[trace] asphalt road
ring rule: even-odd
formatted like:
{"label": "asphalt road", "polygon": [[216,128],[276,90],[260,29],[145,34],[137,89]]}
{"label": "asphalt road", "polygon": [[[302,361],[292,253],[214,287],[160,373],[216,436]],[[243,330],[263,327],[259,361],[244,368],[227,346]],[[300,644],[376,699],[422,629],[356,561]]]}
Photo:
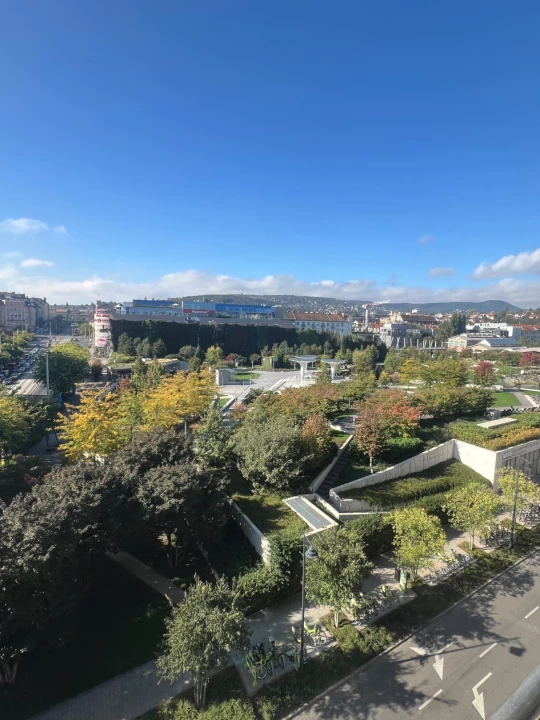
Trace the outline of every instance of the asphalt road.
{"label": "asphalt road", "polygon": [[524,706],[522,698],[527,679],[538,668],[540,661],[540,550],[518,566],[509,570],[482,590],[443,615],[420,633],[379,658],[345,682],[294,716],[299,720],[393,720],[399,718],[475,720],[491,717],[517,691],[517,698],[511,699],[516,707]]}
{"label": "asphalt road", "polygon": [[[20,378],[13,385],[9,386],[16,394],[23,395],[46,396],[46,385],[35,380],[33,376],[34,374],[35,364],[21,375]],[[52,345],[67,342],[72,338],[68,335],[52,336]],[[46,347],[49,339],[49,335],[38,335],[39,347]]]}

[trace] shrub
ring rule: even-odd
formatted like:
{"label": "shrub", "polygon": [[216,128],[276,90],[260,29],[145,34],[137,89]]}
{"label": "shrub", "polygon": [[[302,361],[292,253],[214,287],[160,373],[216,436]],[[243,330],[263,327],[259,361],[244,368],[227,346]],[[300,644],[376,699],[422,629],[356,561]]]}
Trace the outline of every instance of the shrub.
{"label": "shrub", "polygon": [[347,497],[365,501],[373,507],[387,510],[414,504],[424,507],[429,496],[441,494],[449,491],[456,487],[460,487],[470,482],[489,483],[482,476],[466,466],[454,460],[450,460],[434,466],[416,475],[411,475],[380,483],[375,485],[351,489],[346,492]]}
{"label": "shrub", "polygon": [[496,451],[501,450],[516,445],[540,438],[540,428],[517,428],[513,426],[512,430],[505,433],[500,437],[488,441],[482,446],[488,449]]}
{"label": "shrub", "polygon": [[498,433],[492,430],[480,427],[476,424],[472,422],[461,421],[453,423],[450,427],[453,437],[459,440],[483,447],[486,447],[485,443],[490,440],[498,438]]}
{"label": "shrub", "polygon": [[511,416],[517,420],[519,425],[523,427],[536,428],[540,428],[540,412],[528,412],[526,413],[520,413],[519,415]]}
{"label": "shrub", "polygon": [[364,549],[367,559],[375,558],[393,547],[393,530],[387,515],[380,513],[371,513],[363,516],[348,523],[354,527],[362,538],[365,545]]}
{"label": "shrub", "polygon": [[387,440],[385,449],[380,455],[380,460],[389,464],[396,464],[409,458],[421,452],[424,444],[421,438],[413,437],[398,437]]}

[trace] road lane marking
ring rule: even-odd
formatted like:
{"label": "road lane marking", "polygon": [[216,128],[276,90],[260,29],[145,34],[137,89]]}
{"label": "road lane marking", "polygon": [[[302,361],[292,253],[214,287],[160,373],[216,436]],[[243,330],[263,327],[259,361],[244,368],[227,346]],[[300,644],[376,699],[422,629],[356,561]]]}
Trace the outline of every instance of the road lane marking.
{"label": "road lane marking", "polygon": [[426,656],[427,654],[427,652],[421,648],[419,648],[415,646],[410,646],[410,649],[416,653],[421,656]]}
{"label": "road lane marking", "polygon": [[472,703],[475,708],[478,712],[482,718],[482,720],[485,720],[484,693],[478,693],[478,688],[493,675],[490,671],[481,681],[479,681],[472,689],[474,696]]}
{"label": "road lane marking", "polygon": [[437,697],[443,692],[440,688],[435,694],[421,705],[418,709],[419,711],[424,709],[429,703]]}
{"label": "road lane marking", "polygon": [[438,654],[435,656],[436,660],[432,667],[436,672],[441,680],[443,679],[444,663],[444,657],[440,657]]}
{"label": "road lane marking", "polygon": [[439,650],[437,654],[441,654],[446,650],[453,645],[454,645],[454,642],[452,641],[446,645],[440,650]]}
{"label": "road lane marking", "polygon": [[526,615],[525,614],[524,619],[527,619],[540,608],[540,606],[536,606],[535,608]]}
{"label": "road lane marking", "polygon": [[497,642],[495,642],[485,650],[479,655],[480,658],[484,657],[487,653],[497,645]]}

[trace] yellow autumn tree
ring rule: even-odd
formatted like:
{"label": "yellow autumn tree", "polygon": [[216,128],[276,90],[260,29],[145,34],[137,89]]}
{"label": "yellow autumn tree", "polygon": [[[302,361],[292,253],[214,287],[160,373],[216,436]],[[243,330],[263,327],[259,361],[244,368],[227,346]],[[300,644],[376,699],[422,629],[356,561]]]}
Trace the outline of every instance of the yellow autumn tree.
{"label": "yellow autumn tree", "polygon": [[143,427],[148,430],[158,427],[169,428],[184,422],[189,418],[200,414],[207,409],[215,394],[215,387],[211,374],[205,371],[200,373],[180,373],[164,378],[158,386],[151,390],[144,404],[143,411]]}
{"label": "yellow autumn tree", "polygon": [[112,392],[104,396],[102,391],[89,391],[81,393],[79,405],[67,405],[68,415],[59,415],[58,428],[63,443],[62,447],[67,458],[73,461],[84,459],[91,462],[96,462],[99,458],[108,456],[123,444],[123,438],[119,428],[118,396]]}

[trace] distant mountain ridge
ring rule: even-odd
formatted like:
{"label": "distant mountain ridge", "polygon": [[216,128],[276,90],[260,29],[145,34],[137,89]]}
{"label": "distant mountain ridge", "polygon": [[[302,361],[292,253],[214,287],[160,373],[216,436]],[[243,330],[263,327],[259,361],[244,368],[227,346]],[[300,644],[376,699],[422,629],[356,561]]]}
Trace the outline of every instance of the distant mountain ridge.
{"label": "distant mountain ridge", "polygon": [[[307,296],[285,295],[216,294],[203,294],[205,295],[186,296],[174,299],[181,300],[200,301],[204,300],[212,302],[275,305],[280,305],[286,310],[327,311],[354,313],[361,313],[363,304],[370,302],[366,300],[344,300],[335,298]],[[458,310],[462,311],[475,310],[482,313],[493,312],[501,312],[507,308],[511,312],[519,312],[521,308],[501,300],[489,300],[478,302],[443,302],[421,303],[395,303],[391,302],[384,305],[388,310],[409,311],[416,309],[427,314],[446,313]]]}

